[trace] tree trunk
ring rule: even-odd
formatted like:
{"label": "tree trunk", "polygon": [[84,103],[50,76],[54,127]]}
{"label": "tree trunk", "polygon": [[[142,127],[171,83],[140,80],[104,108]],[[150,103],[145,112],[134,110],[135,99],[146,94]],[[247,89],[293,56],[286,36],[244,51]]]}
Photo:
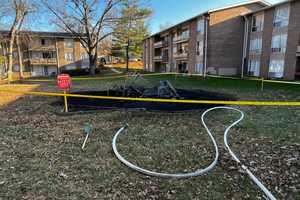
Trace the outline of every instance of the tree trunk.
{"label": "tree trunk", "polygon": [[17,33],[16,38],[16,40],[18,55],[19,69],[20,67],[19,71],[20,69],[20,77],[22,80],[24,76],[23,71],[23,62],[21,49],[20,45],[19,36]]}
{"label": "tree trunk", "polygon": [[13,79],[13,48],[15,36],[15,32],[13,31],[12,30],[9,42],[8,55],[8,80],[10,83]]}
{"label": "tree trunk", "polygon": [[2,49],[1,47],[2,51],[1,53],[3,57],[3,58],[1,74],[1,78],[5,76],[5,72],[7,72],[7,48],[6,43],[2,42],[4,43],[1,43]]}
{"label": "tree trunk", "polygon": [[130,41],[128,38],[127,42],[126,51],[126,72],[130,71],[129,70],[129,51],[130,45]]}
{"label": "tree trunk", "polygon": [[90,67],[89,72],[90,75],[95,75],[96,71],[96,69],[95,56],[91,54],[89,54],[89,69]]}

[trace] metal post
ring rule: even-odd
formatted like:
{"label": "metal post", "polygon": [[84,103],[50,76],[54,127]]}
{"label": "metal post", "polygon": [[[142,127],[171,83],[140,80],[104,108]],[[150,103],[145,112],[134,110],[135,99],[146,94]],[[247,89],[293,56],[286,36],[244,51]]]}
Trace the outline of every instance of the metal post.
{"label": "metal post", "polygon": [[68,105],[67,98],[66,93],[67,95],[66,90],[64,90],[64,102],[65,108],[65,112],[68,113]]}

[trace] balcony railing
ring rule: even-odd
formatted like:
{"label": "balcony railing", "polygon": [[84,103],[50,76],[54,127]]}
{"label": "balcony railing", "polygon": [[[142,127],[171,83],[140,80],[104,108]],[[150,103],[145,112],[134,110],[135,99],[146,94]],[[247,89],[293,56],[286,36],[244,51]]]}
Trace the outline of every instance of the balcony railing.
{"label": "balcony railing", "polygon": [[165,62],[169,62],[169,57],[167,56],[162,56],[162,61]]}
{"label": "balcony railing", "polygon": [[163,43],[162,41],[158,41],[160,42],[155,42],[154,45],[155,48],[159,48],[162,47]]}
{"label": "balcony railing", "polygon": [[43,59],[45,58],[38,58],[34,59],[30,59],[30,63],[33,64],[43,64],[45,65],[50,64],[48,65],[53,64],[57,64],[57,59],[55,58]]}
{"label": "balcony railing", "polygon": [[182,36],[178,36],[174,38],[173,42],[178,43],[179,42],[183,42],[189,40],[189,36],[187,35],[180,35]]}
{"label": "balcony railing", "polygon": [[186,52],[182,53],[176,53],[173,55],[175,59],[176,58],[187,58],[188,54],[189,53]]}
{"label": "balcony railing", "polygon": [[154,56],[154,60],[162,60],[162,56]]}
{"label": "balcony railing", "polygon": [[32,51],[46,51],[44,50],[54,51],[56,50],[56,46],[54,45],[33,45],[29,47],[29,50]]}

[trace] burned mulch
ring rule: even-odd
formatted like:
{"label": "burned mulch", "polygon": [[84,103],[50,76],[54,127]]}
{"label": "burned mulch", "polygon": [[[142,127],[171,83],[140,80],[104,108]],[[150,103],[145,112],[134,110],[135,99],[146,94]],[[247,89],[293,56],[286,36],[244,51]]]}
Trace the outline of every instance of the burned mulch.
{"label": "burned mulch", "polygon": [[[131,101],[121,100],[99,99],[71,97],[68,97],[68,101],[69,111],[73,112],[80,111],[86,111],[106,109],[141,109],[151,111],[185,111],[192,110],[205,109],[217,106],[212,104],[204,104],[174,103],[157,102]],[[214,92],[210,92],[202,90],[192,90],[176,89],[177,93],[180,97],[160,96],[156,95],[155,89],[151,89],[154,91],[141,96],[136,93],[132,92],[131,93],[125,92],[125,93],[119,90],[97,91],[74,92],[73,94],[83,95],[98,96],[128,97],[155,98],[169,99],[192,100],[209,100],[232,101],[237,99],[229,95]],[[61,99],[60,104],[63,104],[63,99]]]}

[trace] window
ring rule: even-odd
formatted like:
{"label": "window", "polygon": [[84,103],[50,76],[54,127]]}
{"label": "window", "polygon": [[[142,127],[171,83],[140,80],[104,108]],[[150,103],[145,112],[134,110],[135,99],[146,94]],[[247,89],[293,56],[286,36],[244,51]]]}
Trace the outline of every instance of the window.
{"label": "window", "polygon": [[74,47],[74,43],[73,39],[67,39],[63,40],[65,41],[65,47],[68,48],[73,48]]}
{"label": "window", "polygon": [[175,44],[173,47],[173,53],[176,54],[177,52],[177,46]]}
{"label": "window", "polygon": [[18,58],[18,53],[17,52],[13,52],[12,56],[14,60],[15,59]]}
{"label": "window", "polygon": [[204,19],[199,19],[197,23],[197,29],[198,33],[203,34],[204,32],[205,25],[204,24]]}
{"label": "window", "polygon": [[251,39],[250,42],[250,52],[253,53],[260,53],[262,49],[262,38],[254,38],[256,39]]}
{"label": "window", "polygon": [[258,14],[260,15],[254,15],[252,18],[252,32],[256,32],[264,30],[263,29],[264,19],[264,15],[262,14]]}
{"label": "window", "polygon": [[250,59],[248,63],[248,75],[253,76],[259,76],[260,74],[260,61],[258,61],[260,60]]}
{"label": "window", "polygon": [[86,53],[82,53],[81,56],[81,60],[89,59],[89,55]]}
{"label": "window", "polygon": [[287,41],[287,34],[281,34],[277,35],[273,35],[272,40],[272,44],[271,49],[272,47],[272,52],[278,52],[285,53],[286,49]]}
{"label": "window", "polygon": [[197,50],[196,48],[197,54],[198,56],[202,56],[203,54],[203,41],[197,41]]}
{"label": "window", "polygon": [[196,73],[201,74],[203,73],[203,63],[197,63],[195,67],[195,69]]}
{"label": "window", "polygon": [[42,55],[43,60],[44,59],[48,59],[55,58],[55,53],[53,52],[43,52]]}
{"label": "window", "polygon": [[281,78],[283,77],[284,69],[284,60],[277,60],[275,59],[270,61],[269,70],[269,77],[272,78]]}
{"label": "window", "polygon": [[66,52],[68,53],[65,53],[65,60],[70,61],[74,61],[74,54],[70,52]]}
{"label": "window", "polygon": [[274,21],[274,26],[277,27],[283,27],[288,25],[289,21],[289,6],[287,5],[286,5],[276,8],[275,12]]}
{"label": "window", "polygon": [[46,43],[45,39],[41,39],[41,45],[44,46],[46,45]]}
{"label": "window", "polygon": [[180,54],[187,54],[188,52],[188,43],[183,43],[179,44],[179,45],[177,49],[177,53]]}

